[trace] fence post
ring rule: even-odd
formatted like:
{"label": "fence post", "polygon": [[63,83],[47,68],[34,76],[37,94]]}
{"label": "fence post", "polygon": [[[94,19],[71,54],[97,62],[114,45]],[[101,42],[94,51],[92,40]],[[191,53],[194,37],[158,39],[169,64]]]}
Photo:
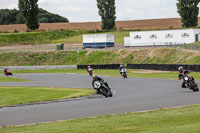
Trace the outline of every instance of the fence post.
{"label": "fence post", "polygon": [[176,50],[176,65],[178,62],[178,55],[179,47],[177,47]]}

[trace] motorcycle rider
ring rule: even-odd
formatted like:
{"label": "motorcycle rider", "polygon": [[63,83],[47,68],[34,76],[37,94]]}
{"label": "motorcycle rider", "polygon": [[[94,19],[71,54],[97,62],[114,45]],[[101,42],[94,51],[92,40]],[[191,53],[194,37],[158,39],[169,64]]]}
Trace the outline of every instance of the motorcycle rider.
{"label": "motorcycle rider", "polygon": [[126,72],[126,70],[124,66],[121,70],[122,74],[124,72]]}
{"label": "motorcycle rider", "polygon": [[[179,71],[178,78],[179,80],[183,79],[183,82],[181,86],[182,88],[186,88],[185,82],[183,78],[184,78],[184,76],[189,74],[190,72],[190,70],[184,69],[183,66],[179,66],[178,71]],[[194,79],[191,75],[191,77],[194,82]]]}
{"label": "motorcycle rider", "polygon": [[122,76],[123,73],[126,73],[126,71],[125,67],[123,67],[120,72]]}
{"label": "motorcycle rider", "polygon": [[[102,82],[108,87],[109,87],[107,82],[106,82],[100,77],[96,75],[93,75],[93,79],[92,84],[93,88],[96,88],[94,86],[94,82],[97,81]],[[95,93],[99,94],[99,92],[100,91],[96,90],[97,92]]]}
{"label": "motorcycle rider", "polygon": [[87,70],[92,67],[88,66],[87,66],[86,70],[89,71]]}
{"label": "motorcycle rider", "polygon": [[6,75],[8,69],[4,69],[4,74]]}
{"label": "motorcycle rider", "polygon": [[99,82],[103,81],[104,83],[104,80],[100,77],[99,77],[95,74],[94,76],[93,74],[93,79],[92,84],[92,86],[95,81],[101,81]]}
{"label": "motorcycle rider", "polygon": [[[88,73],[93,71],[93,69],[89,66],[88,65],[87,70]],[[91,74],[91,76],[92,76],[92,75]]]}
{"label": "motorcycle rider", "polygon": [[124,68],[124,64],[120,64],[119,71],[120,71],[120,75],[122,75],[121,69],[122,70]]}
{"label": "motorcycle rider", "polygon": [[8,76],[8,75],[12,75],[11,71],[8,69],[4,69],[4,74]]}

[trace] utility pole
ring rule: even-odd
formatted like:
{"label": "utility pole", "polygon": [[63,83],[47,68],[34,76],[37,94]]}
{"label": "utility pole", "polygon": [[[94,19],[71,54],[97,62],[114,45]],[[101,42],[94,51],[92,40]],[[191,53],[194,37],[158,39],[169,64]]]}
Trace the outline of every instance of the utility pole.
{"label": "utility pole", "polygon": [[77,66],[78,64],[78,58],[79,50],[77,50]]}
{"label": "utility pole", "polygon": [[178,52],[180,48],[178,46],[176,49],[176,65],[178,62]]}

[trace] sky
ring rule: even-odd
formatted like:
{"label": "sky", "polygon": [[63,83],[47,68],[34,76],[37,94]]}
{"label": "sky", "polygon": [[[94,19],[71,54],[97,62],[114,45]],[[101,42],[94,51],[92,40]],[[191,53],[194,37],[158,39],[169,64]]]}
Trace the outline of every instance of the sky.
{"label": "sky", "polygon": [[[163,18],[175,18],[180,17],[178,13],[177,12],[177,8],[176,6],[177,0],[115,0],[116,4],[116,13],[117,21],[132,20],[156,19]],[[98,14],[97,1],[95,0],[39,0],[38,2],[39,8],[42,8],[52,13],[61,15],[69,19],[70,22],[94,22],[102,20]],[[18,9],[18,0],[0,0],[0,9]]]}

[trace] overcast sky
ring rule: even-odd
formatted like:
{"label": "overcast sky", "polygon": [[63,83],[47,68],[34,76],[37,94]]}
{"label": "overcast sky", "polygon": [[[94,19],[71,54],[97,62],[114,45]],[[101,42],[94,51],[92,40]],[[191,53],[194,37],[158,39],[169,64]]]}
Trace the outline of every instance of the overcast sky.
{"label": "overcast sky", "polygon": [[[173,18],[180,17],[178,13],[177,14],[177,10],[176,6],[177,0],[116,0],[116,13],[117,19],[118,21],[125,20],[139,20],[148,19],[167,18]],[[38,5],[39,3],[39,7],[44,9],[52,13],[58,14],[62,16],[67,17],[70,21],[71,22],[89,22],[100,21],[100,18],[98,14],[97,4],[96,0],[39,0]],[[18,4],[18,0],[0,0],[0,9],[14,9],[14,8],[18,9],[17,4]]]}

